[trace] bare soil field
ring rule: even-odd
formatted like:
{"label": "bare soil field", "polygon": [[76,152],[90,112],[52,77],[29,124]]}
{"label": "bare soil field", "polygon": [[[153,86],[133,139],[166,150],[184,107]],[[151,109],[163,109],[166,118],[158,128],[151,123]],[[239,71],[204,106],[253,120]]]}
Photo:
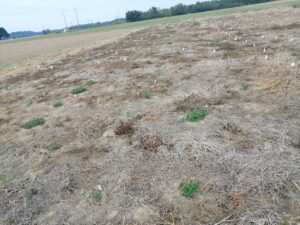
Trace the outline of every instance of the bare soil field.
{"label": "bare soil field", "polygon": [[61,57],[63,53],[67,52],[70,54],[72,54],[80,49],[88,49],[97,46],[105,44],[113,40],[117,40],[122,37],[136,30],[136,28],[130,28],[126,29],[121,29],[109,31],[95,32],[91,32],[79,34],[64,35],[58,36],[49,36],[37,38],[31,38],[27,40],[21,40],[11,41],[0,43],[0,75],[9,72],[12,68],[19,69],[24,69],[23,66],[35,66],[50,58],[56,59]]}
{"label": "bare soil field", "polygon": [[[300,14],[300,8],[286,8],[236,14],[213,18],[191,20],[169,25],[160,25],[134,32],[119,40],[102,46],[82,51],[20,71],[16,70],[0,77],[0,224],[46,225],[113,224],[207,224],[222,225],[229,224],[288,225],[300,223]],[[183,189],[184,184],[194,184],[192,189]],[[33,123],[25,123],[34,119]]]}

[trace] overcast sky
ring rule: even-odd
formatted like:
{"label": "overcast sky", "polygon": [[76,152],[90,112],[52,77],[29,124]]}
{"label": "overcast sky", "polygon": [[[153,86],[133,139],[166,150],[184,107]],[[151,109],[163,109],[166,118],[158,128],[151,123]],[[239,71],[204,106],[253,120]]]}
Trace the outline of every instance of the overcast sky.
{"label": "overcast sky", "polygon": [[156,6],[160,8],[164,8],[172,6],[179,3],[189,4],[197,2],[197,0],[0,0],[0,27],[4,27],[8,32],[30,30],[39,31],[45,28],[53,29],[58,28],[64,28],[64,22],[62,14],[62,10],[64,10],[65,15],[68,25],[77,24],[74,9],[75,6],[78,12],[79,22],[82,24],[92,22],[101,22],[115,19],[118,17],[125,17],[125,11],[134,9],[141,10],[147,10],[152,6]]}

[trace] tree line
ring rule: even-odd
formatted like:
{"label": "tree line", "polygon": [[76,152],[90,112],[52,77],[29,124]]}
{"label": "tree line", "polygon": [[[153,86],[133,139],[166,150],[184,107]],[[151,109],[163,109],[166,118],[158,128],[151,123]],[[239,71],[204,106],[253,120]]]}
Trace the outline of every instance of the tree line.
{"label": "tree line", "polygon": [[73,31],[98,27],[104,26],[108,26],[118,24],[124,23],[126,22],[125,18],[119,18],[121,19],[110,20],[112,21],[100,22],[77,25],[68,27],[68,29],[56,29],[52,30],[48,29],[44,29],[41,31],[36,32],[34,31],[19,31],[8,33],[5,28],[1,27],[0,28],[0,42],[1,40],[10,39],[16,39],[30,37],[40,35],[46,35],[50,34],[61,33],[67,31]]}
{"label": "tree line", "polygon": [[148,11],[144,11],[133,10],[126,13],[126,22],[132,22],[152,19],[165,17],[181,15],[185,14],[202,12],[220,9],[235,7],[252,4],[274,1],[275,0],[214,0],[210,1],[199,2],[189,5],[179,4],[168,9],[159,9],[155,7],[150,8]]}

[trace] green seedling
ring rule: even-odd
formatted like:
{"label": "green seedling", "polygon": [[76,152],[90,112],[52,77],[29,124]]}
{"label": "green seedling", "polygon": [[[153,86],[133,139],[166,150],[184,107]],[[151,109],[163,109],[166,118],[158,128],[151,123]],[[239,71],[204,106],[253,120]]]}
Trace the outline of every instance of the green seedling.
{"label": "green seedling", "polygon": [[194,195],[198,190],[199,189],[199,185],[197,183],[191,182],[189,183],[184,183],[180,185],[180,189],[181,195],[185,197],[192,198]]}

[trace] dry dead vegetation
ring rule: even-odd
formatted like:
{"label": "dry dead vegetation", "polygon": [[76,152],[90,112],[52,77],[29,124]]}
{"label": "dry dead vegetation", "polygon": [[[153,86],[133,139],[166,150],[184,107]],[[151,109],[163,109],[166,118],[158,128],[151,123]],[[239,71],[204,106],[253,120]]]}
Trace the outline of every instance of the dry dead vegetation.
{"label": "dry dead vegetation", "polygon": [[[300,9],[276,9],[179,23],[171,25],[157,26],[133,33],[119,41],[66,57],[60,61],[42,64],[39,68],[31,68],[28,73],[18,73],[1,77],[0,107],[0,224],[45,224],[49,225],[72,224],[246,224],[270,225],[277,224],[300,224],[300,65]],[[209,113],[204,119],[193,123],[180,119],[193,109],[205,109]],[[182,196],[179,189],[180,184],[191,182],[197,190],[190,199]],[[30,129],[22,129],[21,124],[35,118],[43,118],[46,122]],[[73,95],[71,89],[83,86],[88,91]],[[61,101],[60,107],[52,107],[55,101]]]}

